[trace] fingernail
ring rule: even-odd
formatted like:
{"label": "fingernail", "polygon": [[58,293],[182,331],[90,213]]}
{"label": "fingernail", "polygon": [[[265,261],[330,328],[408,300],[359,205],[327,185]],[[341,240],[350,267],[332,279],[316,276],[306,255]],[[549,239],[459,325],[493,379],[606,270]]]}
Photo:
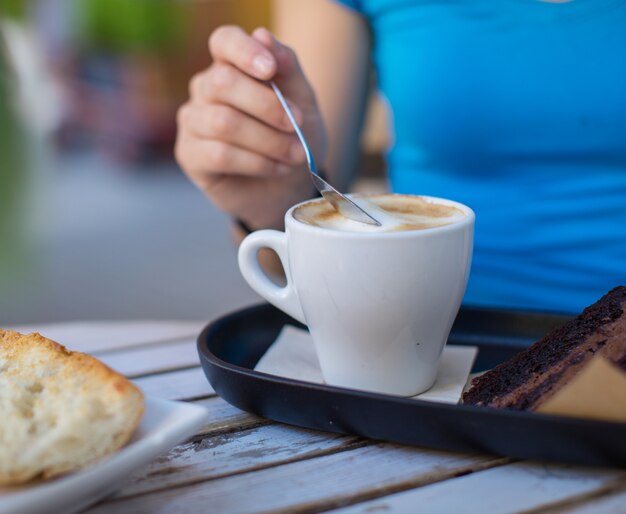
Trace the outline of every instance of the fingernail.
{"label": "fingernail", "polygon": [[252,63],[254,68],[256,72],[263,75],[267,75],[271,73],[273,68],[273,60],[266,55],[262,54],[254,58]]}

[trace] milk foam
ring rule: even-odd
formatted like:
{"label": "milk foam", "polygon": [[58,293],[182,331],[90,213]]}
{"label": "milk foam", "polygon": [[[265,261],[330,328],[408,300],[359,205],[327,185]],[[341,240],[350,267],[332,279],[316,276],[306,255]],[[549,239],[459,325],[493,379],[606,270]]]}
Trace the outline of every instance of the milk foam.
{"label": "milk foam", "polygon": [[366,224],[346,218],[338,212],[325,200],[312,201],[297,208],[294,212],[294,217],[300,221],[308,224],[328,229],[349,232],[389,232],[407,230],[418,230],[447,225],[458,222],[465,217],[465,213],[456,207],[431,201],[423,197],[406,195],[382,194],[381,195],[351,196],[353,201],[380,222],[381,226]]}

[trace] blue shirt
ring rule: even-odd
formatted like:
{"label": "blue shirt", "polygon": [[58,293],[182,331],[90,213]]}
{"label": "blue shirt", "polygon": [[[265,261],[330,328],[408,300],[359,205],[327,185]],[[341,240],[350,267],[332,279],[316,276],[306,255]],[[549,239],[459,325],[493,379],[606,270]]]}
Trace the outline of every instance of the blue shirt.
{"label": "blue shirt", "polygon": [[528,0],[355,0],[343,2],[366,17],[373,34],[373,55],[380,89],[392,108],[394,143],[388,154],[390,180],[393,191],[451,198],[471,206],[477,214],[473,263],[464,303],[476,305],[577,312],[616,285],[626,283],[626,2],[622,0],[576,0],[562,4]]}

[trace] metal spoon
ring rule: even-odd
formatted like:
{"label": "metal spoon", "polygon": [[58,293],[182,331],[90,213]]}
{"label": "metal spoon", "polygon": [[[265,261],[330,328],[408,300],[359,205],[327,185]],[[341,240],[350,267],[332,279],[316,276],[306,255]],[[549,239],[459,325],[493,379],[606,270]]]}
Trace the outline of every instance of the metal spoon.
{"label": "metal spoon", "polygon": [[311,178],[315,186],[322,196],[328,201],[344,216],[355,221],[378,226],[382,224],[347,197],[338,191],[326,181],[320,177],[316,169],[312,154],[303,134],[298,125],[290,108],[280,90],[272,80],[269,83],[277,96],[289,119],[294,128],[299,139],[304,148]]}

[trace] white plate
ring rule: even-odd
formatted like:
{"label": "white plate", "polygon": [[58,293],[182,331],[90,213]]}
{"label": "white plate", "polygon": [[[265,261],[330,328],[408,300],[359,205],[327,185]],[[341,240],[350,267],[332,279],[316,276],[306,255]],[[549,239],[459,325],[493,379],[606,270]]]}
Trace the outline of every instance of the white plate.
{"label": "white plate", "polygon": [[29,514],[53,512],[73,513],[81,510],[110,494],[122,485],[133,471],[147,464],[163,453],[190,437],[207,422],[208,412],[205,408],[192,404],[152,398],[146,398],[144,415],[130,442],[123,448],[109,457],[87,468],[47,482],[10,488],[0,488],[0,514]]}

